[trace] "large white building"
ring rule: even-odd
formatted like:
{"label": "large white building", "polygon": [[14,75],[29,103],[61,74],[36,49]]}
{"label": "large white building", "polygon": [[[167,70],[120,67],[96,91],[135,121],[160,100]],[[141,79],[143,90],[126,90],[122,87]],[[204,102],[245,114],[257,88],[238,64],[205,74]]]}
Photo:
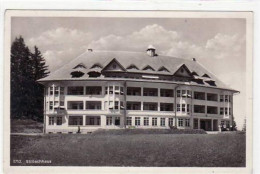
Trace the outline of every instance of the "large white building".
{"label": "large white building", "polygon": [[78,131],[79,127],[81,132],[86,133],[101,128],[107,129],[124,128],[168,128],[171,126],[176,126],[181,129],[191,129],[218,130],[219,125],[224,125],[228,127],[232,124],[233,106],[233,94],[239,92],[228,87],[219,80],[199,63],[195,58],[189,60],[161,55],[157,55],[155,48],[149,46],[147,50],[142,52],[100,51],[90,49],[81,55],[55,71],[51,72],[49,76],[38,81],[45,86],[44,109],[44,128],[46,133],[55,132],[69,133]]}

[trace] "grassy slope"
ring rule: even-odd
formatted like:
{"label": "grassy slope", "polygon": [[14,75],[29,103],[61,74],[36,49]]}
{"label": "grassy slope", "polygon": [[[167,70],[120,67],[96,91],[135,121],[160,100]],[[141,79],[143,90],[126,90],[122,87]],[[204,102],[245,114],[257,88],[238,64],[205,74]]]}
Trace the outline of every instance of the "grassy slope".
{"label": "grassy slope", "polygon": [[11,159],[22,159],[23,163],[22,165],[26,165],[25,160],[30,159],[39,160],[37,159],[52,160],[52,165],[59,166],[65,165],[66,166],[170,166],[174,167],[183,166],[227,167],[241,167],[245,166],[245,134],[231,133],[233,134],[218,134],[214,135],[200,134],[191,135],[187,134],[182,135],[162,134],[156,134],[122,135],[70,135],[70,134],[35,136],[11,136]]}
{"label": "grassy slope", "polygon": [[28,119],[11,119],[11,132],[14,133],[42,133],[43,131],[43,123]]}

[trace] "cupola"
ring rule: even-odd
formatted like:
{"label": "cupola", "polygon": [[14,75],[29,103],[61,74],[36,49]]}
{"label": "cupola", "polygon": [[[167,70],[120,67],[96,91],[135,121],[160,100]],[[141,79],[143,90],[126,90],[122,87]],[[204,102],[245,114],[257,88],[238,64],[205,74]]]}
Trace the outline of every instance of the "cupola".
{"label": "cupola", "polygon": [[156,49],[151,45],[149,45],[147,49],[147,54],[152,57],[157,56],[156,52],[155,51]]}

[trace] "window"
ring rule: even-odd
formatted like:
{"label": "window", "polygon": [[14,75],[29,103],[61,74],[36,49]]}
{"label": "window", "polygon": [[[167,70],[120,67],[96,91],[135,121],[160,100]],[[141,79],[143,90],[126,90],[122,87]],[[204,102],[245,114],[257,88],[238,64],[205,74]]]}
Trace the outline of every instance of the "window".
{"label": "window", "polygon": [[173,90],[171,89],[160,89],[160,96],[163,97],[173,97]]}
{"label": "window", "polygon": [[67,104],[68,109],[75,110],[83,110],[83,101],[68,101]]}
{"label": "window", "polygon": [[220,108],[220,115],[224,115],[224,108]]}
{"label": "window", "polygon": [[83,86],[74,86],[76,87],[72,86],[74,87],[68,87],[68,95],[83,95],[84,91]]}
{"label": "window", "polygon": [[231,115],[231,108],[229,108],[229,115]]}
{"label": "window", "polygon": [[212,106],[207,106],[207,113],[210,114],[218,114],[218,107]]}
{"label": "window", "polygon": [[225,115],[228,115],[228,108],[225,108]]}
{"label": "window", "polygon": [[198,119],[194,119],[193,123],[194,125],[194,129],[198,129]]}
{"label": "window", "polygon": [[127,95],[137,96],[141,96],[141,88],[139,87],[127,87]]}
{"label": "window", "polygon": [[211,106],[207,106],[207,113],[210,114],[218,114],[218,107]]}
{"label": "window", "polygon": [[173,126],[173,118],[169,118],[168,120],[168,124],[169,126]]}
{"label": "window", "polygon": [[187,113],[191,112],[190,111],[190,106],[191,105],[187,104]]}
{"label": "window", "polygon": [[114,109],[119,109],[119,101],[115,101]]}
{"label": "window", "polygon": [[115,86],[115,94],[120,94],[120,87],[119,86]]}
{"label": "window", "polygon": [[149,117],[144,117],[144,126],[149,126]]}
{"label": "window", "polygon": [[158,118],[154,117],[152,119],[152,126],[157,126],[157,119]]}
{"label": "window", "polygon": [[108,94],[108,87],[106,85],[105,90],[105,94]]}
{"label": "window", "polygon": [[124,95],[124,88],[122,87],[120,87],[120,95]]}
{"label": "window", "polygon": [[191,98],[192,96],[192,91],[188,90],[187,91],[187,98]]}
{"label": "window", "polygon": [[49,117],[49,125],[54,125],[54,117]]}
{"label": "window", "polygon": [[126,125],[131,126],[132,124],[132,117],[127,117],[126,120]]}
{"label": "window", "polygon": [[49,104],[49,109],[52,110],[53,108],[53,101],[50,101]]}
{"label": "window", "polygon": [[158,89],[156,88],[144,88],[143,91],[143,96],[158,96]]}
{"label": "window", "polygon": [[109,86],[109,94],[113,94],[113,86]]}
{"label": "window", "polygon": [[180,104],[177,104],[177,112],[180,112]]}
{"label": "window", "polygon": [[165,126],[165,118],[160,118],[160,124],[161,126]]}
{"label": "window", "polygon": [[127,102],[127,110],[141,110],[141,102]]}
{"label": "window", "polygon": [[112,117],[106,117],[106,125],[112,125]]}
{"label": "window", "polygon": [[207,93],[207,100],[210,101],[218,101],[218,95],[216,94],[211,93]]}
{"label": "window", "polygon": [[224,100],[224,95],[220,95],[220,102],[223,102]]}
{"label": "window", "polygon": [[50,91],[50,95],[53,95],[53,87],[49,87]]}
{"label": "window", "polygon": [[62,125],[62,117],[58,116],[60,117],[57,117],[57,125]]}
{"label": "window", "polygon": [[229,102],[229,95],[225,95],[225,102]]}
{"label": "window", "polygon": [[64,87],[60,87],[60,95],[64,95]]}
{"label": "window", "polygon": [[120,124],[120,117],[115,117],[115,125],[119,126]]}
{"label": "window", "polygon": [[56,97],[58,94],[59,96],[59,87],[55,87],[54,89]]}
{"label": "window", "polygon": [[64,101],[60,101],[60,106],[64,106]]}
{"label": "window", "polygon": [[59,101],[54,101],[54,106],[57,106],[55,107],[59,106]]}
{"label": "window", "polygon": [[194,99],[201,100],[205,100],[205,93],[203,92],[198,92],[194,91]]}
{"label": "window", "polygon": [[190,125],[190,119],[185,119],[185,127],[189,127]]}
{"label": "window", "polygon": [[69,116],[69,125],[83,125],[83,121],[81,120],[83,120],[83,116]]}
{"label": "window", "polygon": [[221,123],[222,127],[224,125],[225,121],[222,120]]}
{"label": "window", "polygon": [[178,122],[178,126],[181,127],[183,126],[183,119],[180,119],[179,117]]}
{"label": "window", "polygon": [[86,73],[84,73],[80,71],[74,71],[70,73],[72,78],[77,78],[81,77]]}
{"label": "window", "polygon": [[100,116],[86,116],[86,125],[100,125]]}
{"label": "window", "polygon": [[171,103],[160,103],[160,111],[173,111],[173,104]]}
{"label": "window", "polygon": [[157,111],[158,109],[158,105],[159,104],[155,103],[144,102],[143,105],[143,110]]}
{"label": "window", "polygon": [[135,126],[140,126],[140,117],[135,117]]}
{"label": "window", "polygon": [[86,101],[86,109],[91,110],[101,110],[101,101]]}
{"label": "window", "polygon": [[194,105],[194,113],[205,113],[205,106],[203,105]]}
{"label": "window", "polygon": [[186,111],[185,104],[182,104],[182,112],[185,112]]}
{"label": "window", "polygon": [[177,90],[177,97],[180,97],[181,95],[181,90]]}
{"label": "window", "polygon": [[86,87],[86,95],[101,95],[102,93],[102,87],[100,86],[88,86],[90,87]]}

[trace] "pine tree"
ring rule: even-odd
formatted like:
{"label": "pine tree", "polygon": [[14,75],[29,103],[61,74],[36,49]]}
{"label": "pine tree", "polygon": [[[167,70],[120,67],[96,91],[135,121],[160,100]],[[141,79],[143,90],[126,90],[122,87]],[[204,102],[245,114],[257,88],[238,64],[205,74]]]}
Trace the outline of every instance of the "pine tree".
{"label": "pine tree", "polygon": [[32,94],[33,92],[33,97],[32,101],[33,101],[32,105],[33,111],[33,119],[42,120],[43,113],[44,91],[44,87],[36,81],[38,80],[45,77],[49,74],[48,69],[48,65],[47,67],[44,59],[41,54],[41,53],[37,47],[35,45],[34,49],[34,53],[31,53],[32,62],[33,74],[33,78],[34,82],[33,89]]}
{"label": "pine tree", "polygon": [[14,118],[19,118],[24,117],[30,115],[30,94],[33,81],[32,76],[32,71],[30,53],[29,48],[25,45],[24,40],[21,36],[18,38],[16,38],[11,47],[11,117]]}
{"label": "pine tree", "polygon": [[36,81],[39,79],[48,76],[48,66],[45,65],[45,61],[41,54],[39,50],[35,45],[34,49],[34,53],[31,53],[28,47],[24,44],[24,39],[20,36],[19,38],[15,38],[14,42],[12,43],[11,50],[11,118],[29,118],[33,119],[42,120],[43,116],[43,112],[44,90],[43,86]]}

